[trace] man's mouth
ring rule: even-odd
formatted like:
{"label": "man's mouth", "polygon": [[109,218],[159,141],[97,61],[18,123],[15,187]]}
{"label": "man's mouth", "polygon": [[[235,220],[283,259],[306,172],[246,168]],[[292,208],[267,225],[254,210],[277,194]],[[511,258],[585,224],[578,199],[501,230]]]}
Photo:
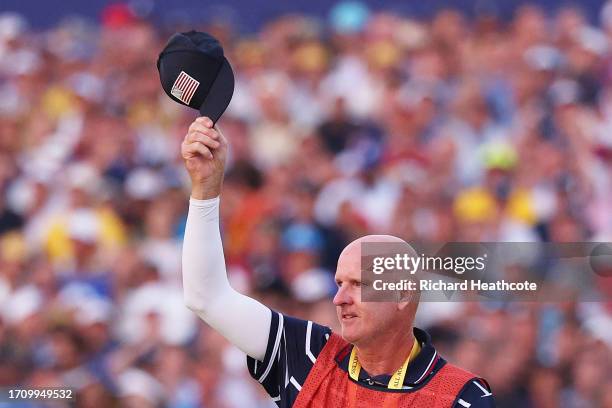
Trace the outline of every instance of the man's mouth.
{"label": "man's mouth", "polygon": [[341,314],[342,320],[349,320],[353,319],[357,317],[357,315],[350,313],[343,313]]}

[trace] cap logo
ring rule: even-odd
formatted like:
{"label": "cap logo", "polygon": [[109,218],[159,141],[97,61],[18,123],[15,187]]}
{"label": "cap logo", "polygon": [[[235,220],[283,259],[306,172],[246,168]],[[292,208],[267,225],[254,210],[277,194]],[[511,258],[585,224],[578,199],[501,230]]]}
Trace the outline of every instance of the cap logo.
{"label": "cap logo", "polygon": [[196,80],[192,77],[183,71],[181,71],[174,83],[171,90],[171,94],[182,102],[188,105],[200,84],[200,82]]}

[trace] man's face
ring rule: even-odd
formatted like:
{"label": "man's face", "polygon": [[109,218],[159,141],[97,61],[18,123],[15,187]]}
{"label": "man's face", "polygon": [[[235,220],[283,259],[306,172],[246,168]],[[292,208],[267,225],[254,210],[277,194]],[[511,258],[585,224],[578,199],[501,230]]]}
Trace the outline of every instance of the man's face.
{"label": "man's face", "polygon": [[398,311],[397,304],[392,302],[361,302],[361,290],[362,286],[360,266],[360,244],[353,243],[343,251],[339,259],[335,278],[339,289],[333,300],[341,327],[343,337],[346,341],[359,346],[374,339],[382,333],[386,332],[396,318]]}

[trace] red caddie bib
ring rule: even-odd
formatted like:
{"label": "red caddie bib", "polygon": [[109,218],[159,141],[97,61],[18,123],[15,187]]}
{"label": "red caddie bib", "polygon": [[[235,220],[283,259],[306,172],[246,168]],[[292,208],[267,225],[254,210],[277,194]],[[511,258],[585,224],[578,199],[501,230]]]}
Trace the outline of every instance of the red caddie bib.
{"label": "red caddie bib", "polygon": [[464,385],[471,379],[478,378],[474,374],[447,363],[422,387],[411,392],[401,391],[379,390],[360,385],[349,379],[348,373],[341,369],[335,361],[335,356],[349,344],[338,335],[333,332],[319,355],[294,403],[292,408],[409,408],[450,408]]}

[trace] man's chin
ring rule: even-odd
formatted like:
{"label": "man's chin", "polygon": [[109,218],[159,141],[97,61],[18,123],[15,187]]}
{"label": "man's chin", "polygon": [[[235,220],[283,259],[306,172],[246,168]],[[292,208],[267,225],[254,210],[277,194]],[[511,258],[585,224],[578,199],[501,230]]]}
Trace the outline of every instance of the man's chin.
{"label": "man's chin", "polygon": [[357,342],[360,337],[356,332],[355,330],[342,327],[342,336],[344,340],[350,343],[355,344],[355,342]]}

